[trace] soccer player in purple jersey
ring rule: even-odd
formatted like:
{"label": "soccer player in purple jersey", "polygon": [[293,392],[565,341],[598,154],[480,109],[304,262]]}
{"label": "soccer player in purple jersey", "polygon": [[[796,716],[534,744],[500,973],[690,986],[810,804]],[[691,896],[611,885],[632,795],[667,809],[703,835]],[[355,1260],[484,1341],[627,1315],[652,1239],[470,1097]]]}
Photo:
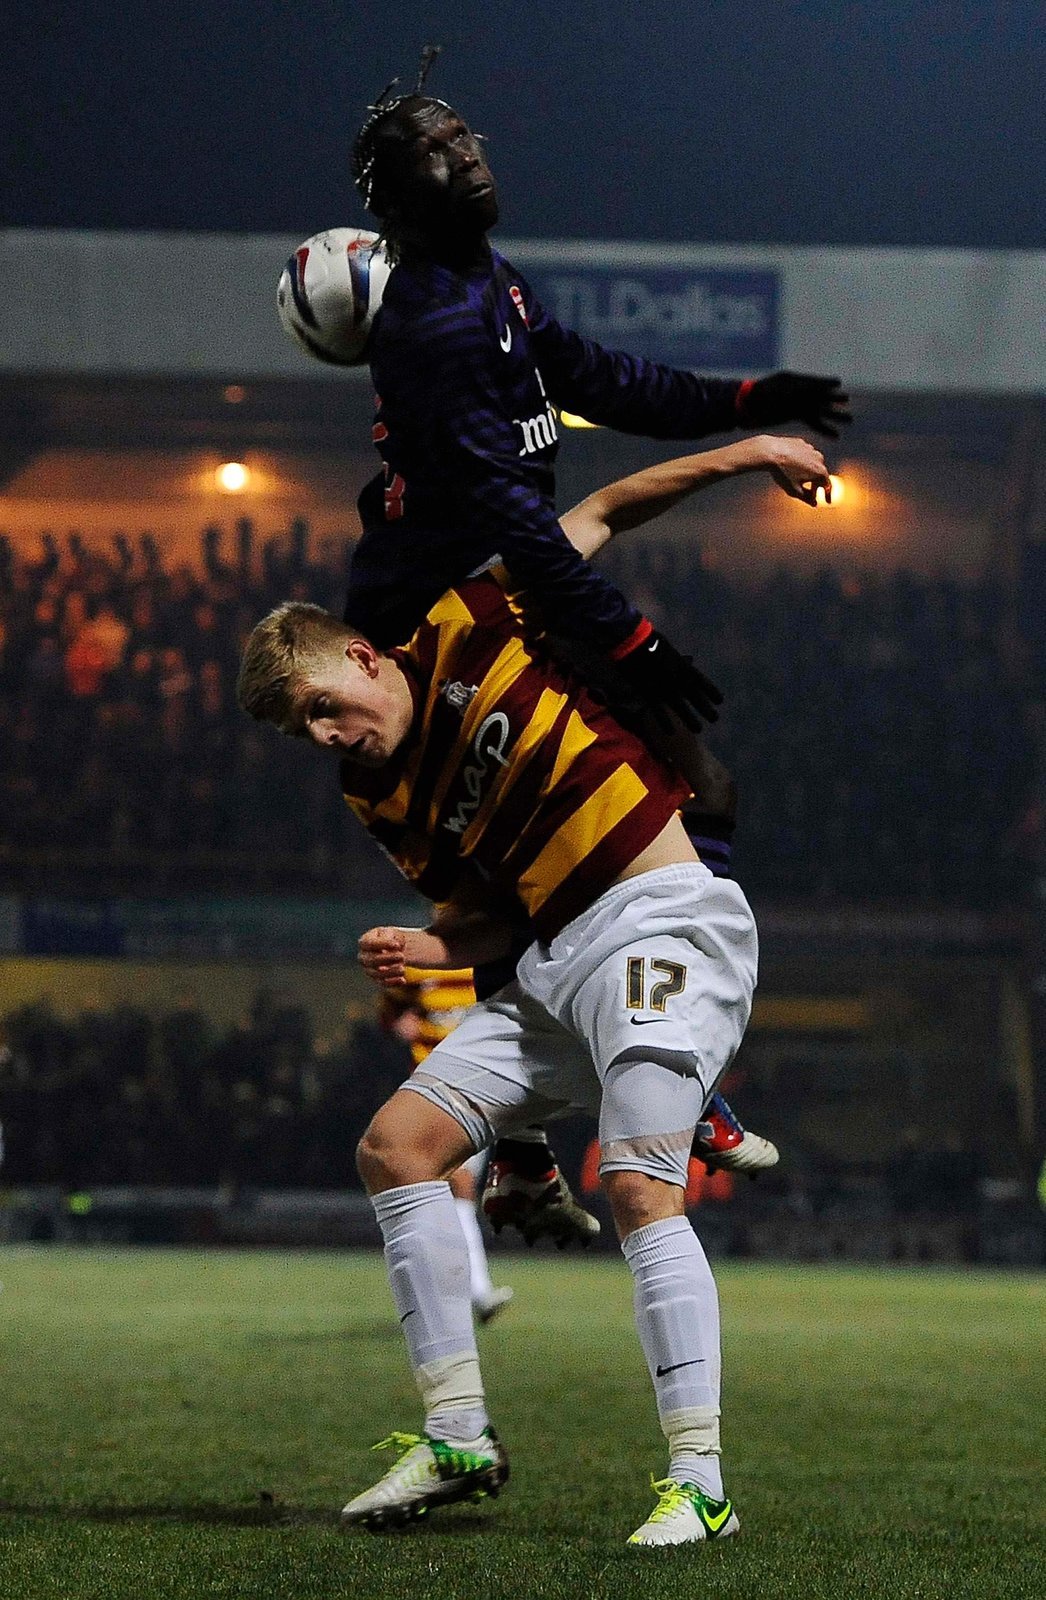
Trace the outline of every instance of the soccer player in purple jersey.
{"label": "soccer player in purple jersey", "polygon": [[403,642],[445,588],[497,554],[519,583],[539,592],[550,629],[590,640],[618,663],[651,703],[712,718],[717,695],[614,587],[572,548],[556,518],[554,464],[558,446],[554,407],[565,407],[606,426],[661,439],[690,439],[721,431],[799,421],[831,437],[849,416],[838,380],[783,373],[748,382],[706,378],[603,348],[562,327],[540,307],[523,275],[490,246],[486,233],[498,220],[498,194],[480,142],[448,104],[416,93],[379,102],[355,141],[354,166],[362,198],[379,219],[387,252],[397,265],[384,292],[369,351],[378,402],[374,436],[385,467],[359,496],[363,535],[350,571],[346,616],[382,645]]}
{"label": "soccer player in purple jersey", "polygon": [[[720,691],[569,544],[554,508],[557,405],[601,424],[659,439],[689,439],[742,427],[761,428],[797,420],[832,438],[849,416],[839,380],[784,372],[748,382],[707,378],[603,348],[560,325],[542,309],[522,274],[491,247],[487,235],[499,217],[495,182],[480,141],[452,106],[421,92],[435,51],[426,50],[414,92],[397,98],[383,92],[354,142],[353,165],[358,190],[380,223],[386,250],[395,263],[369,347],[378,408],[373,435],[384,465],[358,499],[363,535],[351,563],[345,617],[382,648],[405,641],[446,587],[499,555],[518,583],[540,598],[551,636],[567,637],[601,666],[600,687],[661,719],[671,711],[694,733],[716,717]],[[560,1239],[586,1236],[585,1214],[574,1205],[546,1144],[501,1141],[494,1151],[485,1206],[494,1222],[513,1222],[533,1237],[560,1225]],[[743,1129],[722,1097],[716,1095],[695,1151],[701,1157],[750,1172],[777,1160],[775,1147]],[[704,796],[691,837],[713,873],[729,874],[730,807]],[[504,970],[476,977],[481,998],[512,976]],[[715,778],[724,791],[732,788],[720,767]]]}

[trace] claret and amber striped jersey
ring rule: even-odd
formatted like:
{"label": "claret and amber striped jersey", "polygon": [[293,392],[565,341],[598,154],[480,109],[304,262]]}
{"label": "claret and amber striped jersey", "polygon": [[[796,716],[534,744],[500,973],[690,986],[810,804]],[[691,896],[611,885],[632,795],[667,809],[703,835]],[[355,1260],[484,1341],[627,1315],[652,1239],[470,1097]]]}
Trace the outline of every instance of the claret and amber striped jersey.
{"label": "claret and amber striped jersey", "polygon": [[412,729],[391,762],[377,770],[341,765],[345,799],[422,895],[437,903],[450,899],[465,862],[490,885],[494,895],[517,898],[539,938],[547,940],[599,896],[661,831],[690,792],[684,782],[525,632],[523,612],[507,591],[508,577],[500,567],[465,581],[441,597],[405,649],[391,652],[411,685],[416,707]]}
{"label": "claret and amber striped jersey", "polygon": [[437,1045],[452,1032],[476,999],[471,969],[425,969],[406,967],[405,975],[408,992],[417,1006],[420,1017],[420,1031],[417,1039],[411,1046],[415,1065],[420,1065]]}

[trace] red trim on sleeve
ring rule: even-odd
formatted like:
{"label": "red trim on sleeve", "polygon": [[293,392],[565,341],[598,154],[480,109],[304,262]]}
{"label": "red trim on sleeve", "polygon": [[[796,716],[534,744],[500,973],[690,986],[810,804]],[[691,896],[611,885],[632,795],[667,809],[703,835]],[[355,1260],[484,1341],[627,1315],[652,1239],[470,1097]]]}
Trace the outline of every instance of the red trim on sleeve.
{"label": "red trim on sleeve", "polygon": [[630,654],[650,637],[654,630],[653,625],[646,617],[640,619],[634,630],[611,651],[610,658],[615,661],[620,661]]}
{"label": "red trim on sleeve", "polygon": [[739,416],[743,416],[744,412],[744,405],[748,395],[754,386],[756,379],[748,379],[741,382],[738,388],[734,403],[736,412]]}

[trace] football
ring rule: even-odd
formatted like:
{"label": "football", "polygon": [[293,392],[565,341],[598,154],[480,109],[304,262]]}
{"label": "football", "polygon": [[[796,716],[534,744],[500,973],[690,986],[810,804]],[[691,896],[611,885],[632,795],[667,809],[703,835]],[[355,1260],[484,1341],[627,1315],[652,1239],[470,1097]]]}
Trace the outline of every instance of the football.
{"label": "football", "polygon": [[355,365],[364,361],[367,342],[391,268],[376,233],[341,226],[315,234],[301,244],[286,263],[277,288],[277,309],[282,325],[304,351],[321,361],[342,365]]}

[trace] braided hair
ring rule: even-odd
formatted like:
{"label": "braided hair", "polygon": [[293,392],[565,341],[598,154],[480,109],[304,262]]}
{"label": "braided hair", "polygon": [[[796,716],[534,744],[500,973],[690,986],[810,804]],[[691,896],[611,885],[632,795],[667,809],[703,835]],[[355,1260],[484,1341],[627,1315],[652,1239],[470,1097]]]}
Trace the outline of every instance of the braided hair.
{"label": "braided hair", "polygon": [[389,120],[396,111],[412,102],[417,102],[417,109],[440,107],[449,112],[452,108],[447,101],[427,96],[422,92],[430,70],[443,47],[437,45],[426,45],[423,49],[417,78],[411,91],[398,95],[393,94],[401,80],[397,77],[390,81],[368,108],[368,115],[356,136],[353,144],[351,162],[353,178],[365,205],[379,217],[383,215],[383,202],[380,187],[383,145],[387,148],[392,141],[381,136],[391,131]]}

